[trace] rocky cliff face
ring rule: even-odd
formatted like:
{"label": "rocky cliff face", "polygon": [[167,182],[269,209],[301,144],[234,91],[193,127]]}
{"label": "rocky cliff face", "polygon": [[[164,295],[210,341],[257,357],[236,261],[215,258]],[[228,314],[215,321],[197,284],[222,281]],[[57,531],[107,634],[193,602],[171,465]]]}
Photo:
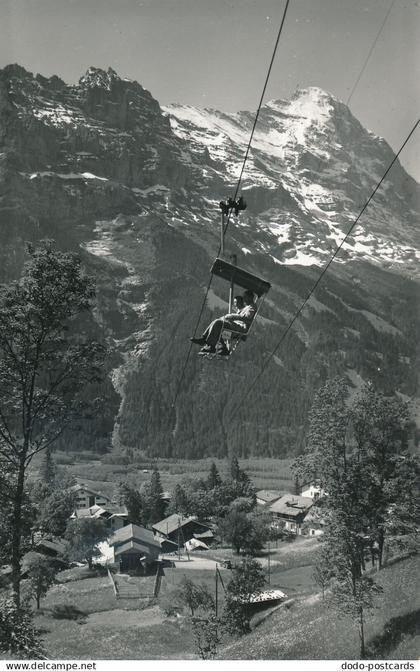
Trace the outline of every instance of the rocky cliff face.
{"label": "rocky cliff face", "polygon": [[[264,375],[255,394],[231,414],[247,385],[258,372],[300,303],[393,157],[387,142],[366,131],[339,100],[315,87],[298,91],[290,101],[273,101],[264,105],[242,185],[249,209],[230,225],[226,249],[237,254],[239,264],[271,281],[273,287],[252,338],[227,362],[204,362],[191,355],[175,409],[172,404],[209,275],[209,268],[218,247],[218,200],[233,193],[254,117],[250,112],[230,114],[178,105],[163,108],[138,83],[119,78],[115,71],[90,68],[76,86],[69,86],[57,77],[34,76],[18,66],[9,66],[0,73],[0,178],[3,195],[0,204],[0,282],[16,276],[22,264],[24,241],[52,237],[64,248],[79,249],[97,278],[98,296],[95,322],[114,350],[108,376],[116,393],[108,391],[107,417],[114,445],[142,449],[156,454],[197,456],[235,451],[278,455],[297,451],[303,440],[307,410],[316,387],[330,374],[345,374],[355,387],[364,379],[373,379],[380,387],[410,396],[417,395],[419,239],[420,188],[397,163],[373,202]],[[202,322],[226,309],[227,288],[217,281],[213,283]]]}

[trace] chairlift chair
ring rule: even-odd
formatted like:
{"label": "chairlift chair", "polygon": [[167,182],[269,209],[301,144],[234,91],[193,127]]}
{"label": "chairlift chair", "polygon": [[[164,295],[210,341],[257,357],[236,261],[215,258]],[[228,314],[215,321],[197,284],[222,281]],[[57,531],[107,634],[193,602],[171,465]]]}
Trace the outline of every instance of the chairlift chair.
{"label": "chairlift chair", "polygon": [[[252,321],[245,332],[239,332],[229,327],[227,322],[222,328],[221,336],[225,341],[229,351],[231,353],[235,350],[240,341],[245,341],[256,319],[265,297],[272,285],[263,279],[238,266],[219,257],[214,260],[211,270],[212,275],[219,277],[224,280],[229,282],[230,286],[229,299],[229,312],[232,308],[232,304],[234,287],[238,286],[245,290],[250,290],[257,296],[256,311]],[[212,358],[218,354],[206,354],[207,357]]]}
{"label": "chairlift chair", "polygon": [[[253,318],[246,331],[240,332],[229,326],[228,322],[224,323],[220,336],[219,343],[222,338],[228,349],[230,354],[235,350],[239,342],[246,340],[252,326],[255,321],[261,306],[267,293],[271,287],[270,283],[244,269],[237,266],[236,261],[236,255],[231,255],[231,263],[219,256],[215,260],[211,269],[211,274],[220,278],[230,283],[229,298],[229,314],[232,310],[234,288],[236,285],[246,290],[249,290],[257,296],[256,310]],[[225,226],[225,216],[233,211],[236,217],[240,211],[245,210],[247,205],[242,196],[237,201],[229,198],[226,202],[222,201],[218,204],[221,210],[221,235],[220,254],[224,256],[224,240],[227,226]],[[204,352],[199,353],[206,358],[213,358],[215,357],[227,359],[227,356],[220,356],[216,353]]]}

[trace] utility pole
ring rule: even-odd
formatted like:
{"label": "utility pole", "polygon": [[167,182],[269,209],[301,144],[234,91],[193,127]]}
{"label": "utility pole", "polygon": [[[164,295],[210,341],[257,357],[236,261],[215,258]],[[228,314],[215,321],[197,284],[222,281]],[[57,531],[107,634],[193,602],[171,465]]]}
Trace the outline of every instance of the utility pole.
{"label": "utility pole", "polygon": [[215,612],[216,618],[218,615],[218,568],[216,563],[215,578]]}
{"label": "utility pole", "polygon": [[270,546],[270,539],[268,542],[268,583],[270,586],[271,582],[271,565]]}

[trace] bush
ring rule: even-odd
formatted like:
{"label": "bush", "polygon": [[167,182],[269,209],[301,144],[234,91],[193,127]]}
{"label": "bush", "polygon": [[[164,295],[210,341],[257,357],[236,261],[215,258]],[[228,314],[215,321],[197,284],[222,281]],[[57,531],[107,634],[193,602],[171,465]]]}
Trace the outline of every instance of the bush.
{"label": "bush", "polygon": [[159,605],[161,609],[167,617],[172,617],[182,613],[183,609],[180,591],[176,589],[172,589],[163,594],[159,601]]}
{"label": "bush", "polygon": [[211,593],[205,584],[197,584],[185,576],[184,577],[180,585],[180,596],[181,602],[190,609],[192,617],[197,609],[202,609],[205,611],[210,611],[214,610],[215,604]]}
{"label": "bush", "polygon": [[59,604],[52,607],[51,611],[53,618],[57,619],[80,620],[86,618],[86,613],[82,611],[75,606],[71,604]]}
{"label": "bush", "polygon": [[128,465],[131,463],[130,460],[126,454],[118,453],[109,453],[105,455],[102,459],[102,464],[119,465]]}
{"label": "bush", "polygon": [[18,658],[37,659],[44,657],[44,652],[38,629],[33,626],[31,613],[25,604],[19,610],[12,599],[1,599],[0,601],[0,652],[8,655],[12,654],[18,656]]}
{"label": "bush", "polygon": [[70,456],[64,453],[60,454],[57,453],[54,457],[54,459],[57,465],[73,465],[74,463],[74,459]]}
{"label": "bush", "polygon": [[216,657],[218,649],[222,639],[222,623],[215,615],[211,614],[204,618],[192,618],[192,626],[195,644],[198,654],[201,659],[213,659]]}
{"label": "bush", "polygon": [[90,451],[82,451],[74,453],[74,458],[78,461],[90,462],[91,461],[97,460],[97,455],[94,453]]}

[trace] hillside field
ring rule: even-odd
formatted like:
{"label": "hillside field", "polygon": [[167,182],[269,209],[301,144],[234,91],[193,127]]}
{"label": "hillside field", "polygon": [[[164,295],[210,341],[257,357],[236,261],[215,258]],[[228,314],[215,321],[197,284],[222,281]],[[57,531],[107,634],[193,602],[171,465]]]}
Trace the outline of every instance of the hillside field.
{"label": "hillside field", "polygon": [[[223,479],[229,477],[229,460],[211,458],[195,460],[167,459],[152,460],[148,459],[138,460],[130,464],[118,462],[116,457],[116,463],[108,463],[115,456],[111,453],[100,460],[97,455],[87,452],[66,454],[61,452],[55,452],[54,457],[57,464],[70,475],[76,477],[78,481],[99,490],[112,497],[115,492],[118,483],[127,481],[137,488],[144,482],[149,481],[152,469],[156,466],[160,472],[163,489],[167,491],[172,491],[177,483],[181,483],[185,478],[204,479],[208,476],[210,465],[214,461]],[[275,489],[284,492],[294,492],[293,476],[291,470],[292,459],[259,458],[239,459],[240,467],[246,471],[256,489]],[[34,459],[33,476],[36,477],[38,463]]]}
{"label": "hillside field", "polygon": [[[226,550],[219,557],[207,552],[192,556],[190,563],[184,558],[165,571],[161,593],[157,601],[147,598],[115,599],[109,579],[99,576],[75,580],[55,585],[41,603],[41,610],[35,613],[35,623],[40,629],[49,658],[154,659],[196,659],[190,620],[186,614],[179,618],[167,617],[158,605],[179,586],[184,575],[214,591],[216,563],[232,551]],[[312,577],[312,556],[317,543],[312,539],[302,539],[292,544],[283,543],[271,550],[271,587],[283,588],[288,598],[284,604],[274,609],[256,613],[252,623],[253,632],[239,640],[225,639],[217,657],[226,659],[359,659],[358,627],[351,620],[338,617],[337,612],[324,602]],[[385,589],[376,602],[377,607],[366,620],[366,640],[369,658],[377,659],[414,659],[418,657],[420,641],[420,596],[418,588],[420,556],[412,556],[389,565],[374,577]],[[78,620],[55,619],[52,609],[58,604],[67,604],[80,609],[81,615]],[[268,576],[266,552],[260,559]],[[228,582],[230,571],[222,569],[223,582]],[[223,605],[223,592],[219,585],[219,606]],[[134,585],[145,578],[130,578]],[[153,580],[151,575],[147,592],[151,591]]]}

